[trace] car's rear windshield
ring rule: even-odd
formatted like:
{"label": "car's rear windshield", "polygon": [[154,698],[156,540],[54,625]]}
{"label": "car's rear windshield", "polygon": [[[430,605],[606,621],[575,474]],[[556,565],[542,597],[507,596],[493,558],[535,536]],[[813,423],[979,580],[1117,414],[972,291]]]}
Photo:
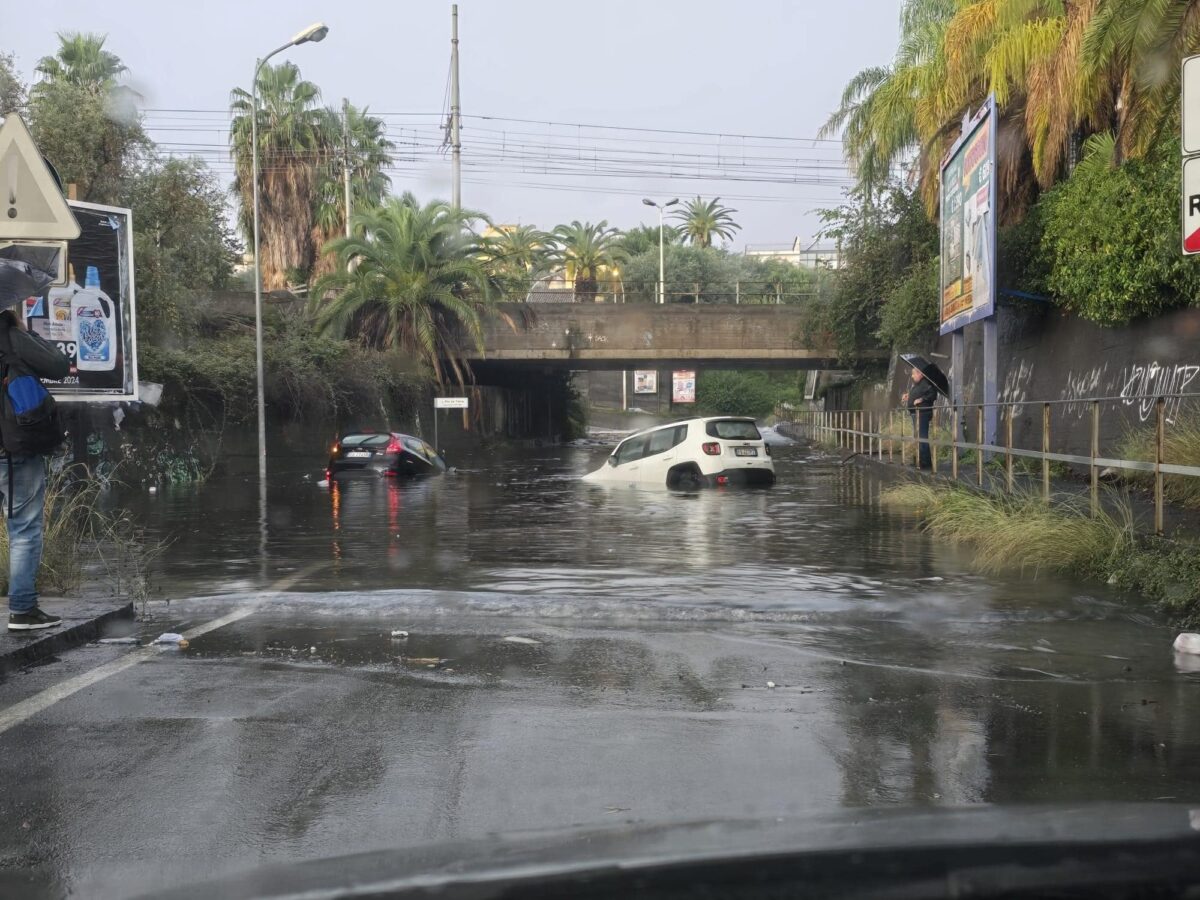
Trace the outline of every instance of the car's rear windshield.
{"label": "car's rear windshield", "polygon": [[710,436],[725,439],[761,440],[761,436],[753,421],[729,419],[731,420],[717,420],[706,423],[706,433]]}
{"label": "car's rear windshield", "polygon": [[392,435],[385,433],[358,433],[344,436],[341,440],[342,447],[353,447],[358,446],[371,447],[386,446],[390,441]]}

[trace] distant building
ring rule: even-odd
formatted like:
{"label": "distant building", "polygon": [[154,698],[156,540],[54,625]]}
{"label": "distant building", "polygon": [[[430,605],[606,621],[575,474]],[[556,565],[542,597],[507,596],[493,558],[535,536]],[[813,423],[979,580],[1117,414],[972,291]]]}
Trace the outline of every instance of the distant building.
{"label": "distant building", "polygon": [[805,242],[797,236],[791,244],[748,244],[743,252],[746,256],[764,259],[776,259],[800,267],[812,269],[822,268],[835,269],[840,268],[840,252],[836,243],[829,241],[823,242],[816,240]]}

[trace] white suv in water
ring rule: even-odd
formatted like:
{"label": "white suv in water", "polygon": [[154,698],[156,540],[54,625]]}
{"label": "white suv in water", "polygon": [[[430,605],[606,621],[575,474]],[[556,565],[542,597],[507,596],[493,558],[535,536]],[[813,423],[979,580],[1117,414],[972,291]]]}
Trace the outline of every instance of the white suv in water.
{"label": "white suv in water", "polygon": [[707,486],[742,485],[770,486],[775,482],[775,474],[769,448],[762,438],[753,419],[724,416],[692,419],[659,426],[633,434],[617,446],[602,468],[585,476],[584,480],[596,482],[664,485],[669,488],[692,489]]}

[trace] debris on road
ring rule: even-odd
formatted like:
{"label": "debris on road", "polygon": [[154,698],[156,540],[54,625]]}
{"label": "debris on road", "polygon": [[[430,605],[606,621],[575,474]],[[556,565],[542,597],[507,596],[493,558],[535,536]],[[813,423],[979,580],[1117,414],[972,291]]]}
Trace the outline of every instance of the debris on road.
{"label": "debris on road", "polygon": [[159,645],[164,645],[173,646],[179,649],[185,649],[189,646],[189,642],[180,633],[167,632],[159,636],[153,643]]}
{"label": "debris on road", "polygon": [[1173,649],[1178,653],[1200,654],[1200,633],[1189,633],[1185,632],[1178,635],[1173,645]]}
{"label": "debris on road", "polygon": [[775,682],[771,681],[767,681],[766,685],[768,689],[773,689],[777,686]]}
{"label": "debris on road", "polygon": [[140,638],[133,636],[127,637],[119,637],[101,638],[96,642],[100,644],[140,644]]}
{"label": "debris on road", "polygon": [[409,632],[406,630],[391,630],[391,638],[405,638],[409,637]]}
{"label": "debris on road", "polygon": [[542,642],[531,638],[513,635],[504,637],[502,640],[509,643],[527,645],[541,645]]}
{"label": "debris on road", "polygon": [[398,657],[403,664],[413,666],[422,666],[435,667],[450,661],[450,659],[434,657]]}

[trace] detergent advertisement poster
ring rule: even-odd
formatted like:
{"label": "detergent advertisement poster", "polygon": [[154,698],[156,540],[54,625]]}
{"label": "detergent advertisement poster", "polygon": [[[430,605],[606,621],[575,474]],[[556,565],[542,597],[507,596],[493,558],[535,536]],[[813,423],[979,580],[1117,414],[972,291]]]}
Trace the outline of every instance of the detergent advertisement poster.
{"label": "detergent advertisement poster", "polygon": [[71,360],[71,373],[60,381],[44,380],[47,387],[58,400],[137,400],[138,396],[135,337],[131,210],[71,201],[70,206],[81,228],[80,237],[68,242],[66,284],[51,287],[46,295],[25,299],[23,312],[27,328],[57,347]]}

